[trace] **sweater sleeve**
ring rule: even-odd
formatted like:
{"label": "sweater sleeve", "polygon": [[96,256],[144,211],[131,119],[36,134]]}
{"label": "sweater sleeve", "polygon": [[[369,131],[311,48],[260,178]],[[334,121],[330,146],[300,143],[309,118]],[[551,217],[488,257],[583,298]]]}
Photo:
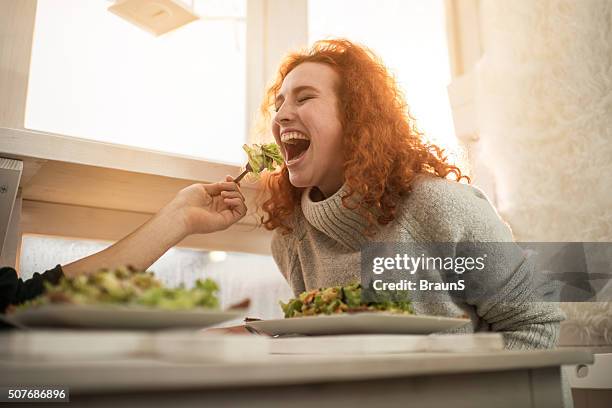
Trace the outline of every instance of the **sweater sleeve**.
{"label": "sweater sleeve", "polygon": [[[488,256],[484,273],[470,276],[469,272],[463,275],[466,279],[466,290],[465,303],[474,308],[477,315],[490,326],[493,331],[503,332],[506,349],[553,348],[558,341],[560,321],[565,317],[556,303],[539,301],[536,291],[534,265],[513,240],[511,230],[504,222],[482,192],[474,187],[441,179],[425,182],[419,194],[430,203],[427,212],[427,234],[433,242],[446,242],[455,243],[455,257],[470,255],[461,251],[469,251],[470,245],[463,245],[459,243],[478,243],[479,252],[485,250]],[[483,280],[487,291],[470,291],[470,288],[482,287]]]}
{"label": "sweater sleeve", "polygon": [[0,312],[4,312],[9,305],[16,305],[25,302],[38,296],[43,293],[45,289],[44,282],[48,282],[56,285],[63,276],[62,266],[58,265],[56,267],[43,273],[34,273],[33,277],[25,281],[19,278],[15,269],[8,267],[0,268]]}
{"label": "sweater sleeve", "polygon": [[281,273],[289,284],[292,290],[296,296],[306,290],[297,251],[296,238],[291,234],[283,234],[277,230],[274,233],[271,244],[271,249],[272,255]]}

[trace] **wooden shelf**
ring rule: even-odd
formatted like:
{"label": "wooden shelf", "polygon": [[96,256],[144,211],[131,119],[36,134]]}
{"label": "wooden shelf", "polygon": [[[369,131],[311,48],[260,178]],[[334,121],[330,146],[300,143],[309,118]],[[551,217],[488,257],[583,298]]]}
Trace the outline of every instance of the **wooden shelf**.
{"label": "wooden shelf", "polygon": [[[238,175],[241,170],[239,166],[213,162],[195,158],[41,132],[19,129],[0,128],[0,156],[18,159],[24,161],[24,171],[20,186],[23,203],[21,229],[23,234],[39,234],[102,240],[118,240],[142,223],[171,199],[181,189],[195,182],[208,182],[222,180],[227,175]],[[249,215],[227,231],[212,234],[189,237],[178,245],[199,248],[269,254],[271,233],[258,226],[255,199],[259,192],[258,185],[242,185],[249,209]]]}

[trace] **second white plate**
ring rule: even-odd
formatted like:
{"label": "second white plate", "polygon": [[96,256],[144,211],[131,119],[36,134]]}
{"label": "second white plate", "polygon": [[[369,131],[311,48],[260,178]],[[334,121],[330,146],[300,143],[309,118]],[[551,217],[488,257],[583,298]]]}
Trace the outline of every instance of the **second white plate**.
{"label": "second white plate", "polygon": [[87,305],[46,305],[16,312],[4,318],[9,321],[25,327],[57,327],[117,329],[153,330],[176,328],[203,328],[240,317],[245,314],[243,310],[233,310],[227,311],[200,309],[181,311],[172,311],[135,306]]}
{"label": "second white plate", "polygon": [[356,314],[347,314],[327,315],[269,320],[253,321],[245,323],[258,331],[273,335],[287,335],[291,334],[308,335],[364,334],[428,334],[445,331],[465,325],[469,323],[469,319],[434,316],[389,314],[381,313],[360,313]]}

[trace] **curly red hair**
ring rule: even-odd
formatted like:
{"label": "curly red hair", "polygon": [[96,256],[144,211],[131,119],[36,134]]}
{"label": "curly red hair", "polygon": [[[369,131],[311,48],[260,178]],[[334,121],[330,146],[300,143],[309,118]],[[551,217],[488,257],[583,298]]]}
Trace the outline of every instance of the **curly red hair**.
{"label": "curly red hair", "polygon": [[[441,178],[453,177],[457,182],[465,178],[469,184],[471,180],[456,166],[449,163],[443,149],[433,144],[426,143],[421,132],[417,130],[414,119],[410,114],[404,98],[394,78],[380,60],[371,50],[345,39],[316,41],[309,49],[287,55],[281,64],[276,79],[267,91],[260,108],[261,117],[264,128],[269,130],[270,120],[275,98],[286,76],[301,63],[312,62],[327,64],[339,74],[340,80],[336,90],[339,102],[340,120],[342,124],[346,159],[344,164],[345,186],[347,192],[341,200],[344,206],[357,212],[368,219],[368,226],[364,232],[370,234],[375,230],[376,224],[386,225],[395,218],[397,204],[402,196],[409,192],[414,178],[421,173],[428,173]],[[268,199],[261,205],[268,218],[262,217],[262,222],[266,229],[271,230],[279,227],[285,232],[291,232],[289,220],[300,201],[303,188],[296,188],[290,183],[287,166],[283,165],[280,170],[267,176],[264,181]]]}

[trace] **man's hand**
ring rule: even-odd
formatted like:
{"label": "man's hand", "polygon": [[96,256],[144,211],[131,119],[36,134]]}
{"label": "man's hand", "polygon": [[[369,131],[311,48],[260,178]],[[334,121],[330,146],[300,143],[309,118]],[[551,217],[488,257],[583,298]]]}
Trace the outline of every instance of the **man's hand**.
{"label": "man's hand", "polygon": [[247,210],[244,197],[237,183],[233,183],[233,177],[227,176],[226,181],[212,184],[194,184],[181,190],[169,205],[170,208],[180,213],[185,223],[186,235],[197,233],[207,233],[224,230],[245,216]]}

